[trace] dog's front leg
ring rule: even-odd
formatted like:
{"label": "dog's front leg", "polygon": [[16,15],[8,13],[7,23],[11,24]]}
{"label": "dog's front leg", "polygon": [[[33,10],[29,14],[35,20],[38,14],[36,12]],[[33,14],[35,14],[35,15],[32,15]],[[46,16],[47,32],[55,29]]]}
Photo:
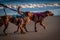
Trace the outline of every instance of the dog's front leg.
{"label": "dog's front leg", "polygon": [[22,24],[19,24],[18,27],[20,28],[21,32],[21,34],[25,34],[25,32],[23,30]]}
{"label": "dog's front leg", "polygon": [[46,28],[44,21],[44,18],[41,18],[40,20],[40,24],[45,30]]}
{"label": "dog's front leg", "polygon": [[34,23],[35,31],[36,33],[37,31],[37,27],[36,26],[38,19],[36,15],[34,18],[35,25]]}
{"label": "dog's front leg", "polygon": [[21,34],[24,34],[25,33],[23,29],[23,25],[24,21],[21,17],[19,20],[20,20],[19,23],[18,27],[20,28],[21,32]]}
{"label": "dog's front leg", "polygon": [[23,28],[24,28],[27,33],[28,31],[26,27],[26,24],[23,24]]}
{"label": "dog's front leg", "polygon": [[23,26],[26,32],[28,32],[27,27],[26,29],[26,25],[28,25],[30,21],[29,17],[27,17],[24,22]]}
{"label": "dog's front leg", "polygon": [[37,29],[36,24],[38,23],[35,23],[35,32],[37,32]]}
{"label": "dog's front leg", "polygon": [[17,29],[14,33],[18,32],[20,28],[21,32],[21,33],[25,33],[23,30],[23,23],[24,23],[22,18],[19,18],[18,28]]}
{"label": "dog's front leg", "polygon": [[19,25],[16,31],[13,32],[15,33],[19,31]]}

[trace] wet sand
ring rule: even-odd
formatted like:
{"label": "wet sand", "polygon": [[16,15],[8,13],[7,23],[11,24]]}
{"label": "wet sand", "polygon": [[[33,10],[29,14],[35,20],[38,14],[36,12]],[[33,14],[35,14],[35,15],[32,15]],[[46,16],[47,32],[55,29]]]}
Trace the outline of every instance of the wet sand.
{"label": "wet sand", "polygon": [[27,24],[27,29],[30,31],[25,34],[20,34],[20,30],[19,32],[14,34],[13,32],[17,29],[17,26],[11,23],[9,25],[8,29],[5,31],[9,34],[7,36],[3,34],[3,32],[4,26],[0,27],[0,40],[60,40],[60,16],[55,16],[51,17],[47,17],[45,20],[47,29],[45,31],[39,24],[38,22],[37,26],[38,32],[34,32],[34,22],[32,20],[29,24],[28,26]]}

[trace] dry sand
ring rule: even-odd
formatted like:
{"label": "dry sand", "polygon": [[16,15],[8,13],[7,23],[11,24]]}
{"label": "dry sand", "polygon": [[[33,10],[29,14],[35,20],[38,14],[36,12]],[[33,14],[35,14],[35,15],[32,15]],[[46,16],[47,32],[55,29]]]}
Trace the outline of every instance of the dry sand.
{"label": "dry sand", "polygon": [[45,20],[47,28],[45,31],[38,23],[37,26],[38,32],[34,32],[34,22],[32,20],[29,24],[28,26],[27,24],[27,29],[30,31],[25,34],[20,34],[20,30],[19,32],[14,34],[13,32],[17,29],[17,26],[13,25],[15,24],[10,23],[8,29],[6,31],[8,34],[6,37],[3,33],[4,26],[2,27],[0,27],[0,40],[60,40],[60,17],[58,16],[55,16],[51,17],[47,17]]}

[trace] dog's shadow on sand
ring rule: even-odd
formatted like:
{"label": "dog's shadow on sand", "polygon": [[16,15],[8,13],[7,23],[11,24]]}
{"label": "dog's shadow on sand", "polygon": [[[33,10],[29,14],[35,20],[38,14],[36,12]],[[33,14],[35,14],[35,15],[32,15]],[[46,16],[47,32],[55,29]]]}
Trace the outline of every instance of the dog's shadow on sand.
{"label": "dog's shadow on sand", "polygon": [[7,36],[4,34],[0,34],[0,36]]}
{"label": "dog's shadow on sand", "polygon": [[7,33],[6,35],[4,34],[0,34],[0,38],[2,36],[14,35],[18,35],[22,33]]}
{"label": "dog's shadow on sand", "polygon": [[[7,33],[7,35],[4,34],[0,34],[0,36],[4,36],[11,35],[21,35],[20,31],[19,33]],[[25,32],[24,34],[34,33],[34,31],[28,31],[30,32]]]}

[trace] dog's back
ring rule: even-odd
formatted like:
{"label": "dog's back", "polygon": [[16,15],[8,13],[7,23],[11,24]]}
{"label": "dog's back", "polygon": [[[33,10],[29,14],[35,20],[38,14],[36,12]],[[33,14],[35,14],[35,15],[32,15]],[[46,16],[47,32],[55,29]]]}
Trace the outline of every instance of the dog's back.
{"label": "dog's back", "polygon": [[37,12],[32,14],[34,15],[32,16],[40,16],[44,17],[44,13],[42,12]]}
{"label": "dog's back", "polygon": [[37,17],[39,20],[39,17],[45,17],[44,13],[42,12],[35,12],[37,13],[33,13],[32,21],[33,19],[34,21],[34,17]]}

